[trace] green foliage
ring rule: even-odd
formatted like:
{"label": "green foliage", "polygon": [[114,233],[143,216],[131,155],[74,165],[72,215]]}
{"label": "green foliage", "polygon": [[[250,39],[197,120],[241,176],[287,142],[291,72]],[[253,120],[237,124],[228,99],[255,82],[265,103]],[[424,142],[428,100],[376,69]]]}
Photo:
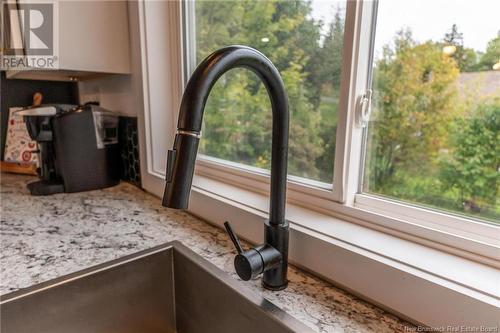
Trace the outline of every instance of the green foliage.
{"label": "green foliage", "polygon": [[[481,217],[496,220],[500,217],[500,204],[498,200],[500,189],[500,99],[486,100],[476,95],[473,103],[465,103],[457,98],[456,82],[460,71],[472,70],[474,66],[465,62],[467,49],[458,49],[462,62],[457,61],[457,52],[448,56],[443,53],[443,44],[430,42],[418,44],[412,39],[411,32],[407,30],[399,32],[395,39],[393,48],[386,46],[382,57],[377,61],[374,72],[374,87],[375,91],[373,124],[369,128],[369,143],[364,188],[368,191],[400,199],[450,210],[481,214]],[[446,45],[459,45],[456,28],[445,39]],[[490,50],[496,39],[489,43]]]}
{"label": "green foliage", "polygon": [[447,190],[454,189],[458,190],[460,203],[467,203],[479,208],[494,207],[499,204],[498,200],[500,192],[500,99],[489,103],[480,104],[470,117],[455,119],[452,134],[452,148],[449,155],[442,161],[441,176],[443,183],[443,188]]}
{"label": "green foliage", "polygon": [[321,125],[318,129],[318,133],[323,143],[323,153],[316,160],[316,166],[320,173],[320,179],[330,182],[332,181],[333,168],[336,139],[337,120],[342,61],[341,54],[342,54],[344,34],[344,26],[343,13],[341,9],[337,7],[333,21],[329,24],[328,31],[323,41],[322,47],[317,49],[316,53],[308,68],[310,72],[308,81],[310,85],[311,96],[311,100],[315,108],[319,109],[322,121]]}
{"label": "green foliage", "polygon": [[481,57],[479,63],[475,66],[475,70],[480,71],[492,70],[494,64],[500,61],[500,32],[499,30],[497,37],[489,42],[485,53]]}
{"label": "green foliage", "polygon": [[329,24],[328,31],[323,41],[323,47],[318,47],[313,57],[314,58],[305,69],[310,73],[308,79],[309,83],[309,87],[311,91],[313,104],[317,107],[320,103],[322,94],[330,95],[332,93],[326,90],[331,87],[339,87],[341,78],[341,56],[343,47],[344,29],[344,22],[341,9],[337,7],[333,21]]}
{"label": "green foliage", "polygon": [[456,24],[453,24],[449,32],[445,34],[444,41],[444,45],[448,45],[455,46],[455,52],[451,56],[455,61],[460,71],[463,72],[474,71],[476,66],[477,58],[476,52],[472,49],[464,47],[463,42],[463,34],[459,32]]}
{"label": "green foliage", "polygon": [[370,142],[367,174],[370,190],[383,191],[392,186],[400,186],[397,174],[416,175],[429,172],[433,166],[433,162],[439,151],[446,143],[447,124],[455,109],[456,91],[454,83],[458,75],[458,70],[453,59],[443,54],[441,46],[431,42],[416,44],[408,31],[401,31],[396,38],[394,49],[386,48],[383,57],[377,62],[374,74],[374,88],[376,92],[374,102],[374,124],[370,128]]}
{"label": "green foliage", "polygon": [[[336,21],[325,40],[324,46],[320,45],[320,24],[310,18],[311,8],[310,3],[305,1],[200,1],[196,3],[197,31],[197,60],[199,61],[218,48],[232,44],[248,45],[258,49],[271,59],[280,71],[288,94],[291,114],[289,162],[289,173],[296,175],[330,182],[333,172],[333,151],[335,144],[333,132],[336,126],[336,98],[340,77],[340,58],[343,36],[343,22],[339,10]],[[255,75],[244,69],[236,69],[224,75],[215,86],[208,100],[205,115],[204,137],[200,144],[200,151],[208,155],[265,168],[270,167],[271,117],[270,104],[264,87]],[[325,108],[320,96],[328,94],[326,103],[333,108]],[[319,63],[317,58],[334,59]],[[320,73],[322,77],[316,80]]]}

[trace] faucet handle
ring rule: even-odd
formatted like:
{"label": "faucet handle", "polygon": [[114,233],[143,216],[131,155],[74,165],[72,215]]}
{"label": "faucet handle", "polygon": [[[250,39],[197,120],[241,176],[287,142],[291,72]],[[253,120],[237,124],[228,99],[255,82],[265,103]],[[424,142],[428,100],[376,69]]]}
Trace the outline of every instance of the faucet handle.
{"label": "faucet handle", "polygon": [[239,255],[240,254],[243,252],[243,249],[239,240],[237,236],[233,231],[231,226],[228,221],[224,221],[224,226],[228,234],[236,249]]}
{"label": "faucet handle", "polygon": [[234,259],[234,266],[237,274],[242,280],[247,281],[257,276],[267,270],[277,267],[281,261],[282,255],[276,249],[269,245],[261,245],[251,249],[244,251],[238,238],[231,228],[230,224],[226,221],[224,224],[226,230],[238,253]]}
{"label": "faucet handle", "polygon": [[230,238],[236,249],[238,254],[234,257],[234,264],[236,272],[242,280],[247,281],[253,278],[262,273],[263,269],[263,261],[258,251],[253,248],[247,251],[244,251],[239,240],[228,221],[224,222],[224,226]]}

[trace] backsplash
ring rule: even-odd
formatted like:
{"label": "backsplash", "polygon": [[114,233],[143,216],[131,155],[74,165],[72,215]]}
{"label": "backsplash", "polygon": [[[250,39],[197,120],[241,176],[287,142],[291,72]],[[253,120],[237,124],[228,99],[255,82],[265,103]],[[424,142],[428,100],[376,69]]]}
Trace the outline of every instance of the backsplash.
{"label": "backsplash", "polygon": [[23,107],[32,105],[33,93],[40,92],[43,96],[43,103],[78,104],[78,97],[77,84],[72,82],[62,82],[52,81],[30,80],[6,79],[4,71],[0,71],[0,77],[1,129],[1,148],[0,159],[3,160],[4,156],[4,149],[7,130],[8,116],[10,107]]}
{"label": "backsplash", "polygon": [[121,156],[123,165],[122,179],[131,183],[141,188],[140,161],[137,121],[137,117],[131,117],[121,116],[119,124],[119,136]]}

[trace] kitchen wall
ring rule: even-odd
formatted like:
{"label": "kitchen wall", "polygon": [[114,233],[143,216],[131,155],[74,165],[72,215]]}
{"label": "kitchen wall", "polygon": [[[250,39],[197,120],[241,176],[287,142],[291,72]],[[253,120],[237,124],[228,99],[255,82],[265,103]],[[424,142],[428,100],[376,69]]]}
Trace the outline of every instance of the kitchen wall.
{"label": "kitchen wall", "polygon": [[136,96],[133,91],[133,79],[132,75],[115,75],[92,80],[78,82],[79,98],[80,105],[91,101],[98,101],[101,106],[112,111],[118,112],[122,115],[136,117],[138,113],[138,107],[136,99]]}
{"label": "kitchen wall", "polygon": [[[139,17],[139,3],[131,0],[128,4],[128,8],[130,56],[130,68],[131,74],[125,75],[116,75],[78,82],[79,100],[81,104],[91,101],[98,101],[102,107],[118,113],[124,116],[137,118],[135,119],[120,119],[120,125],[122,128],[121,132],[130,134],[131,130],[135,137],[133,147],[126,145],[122,147],[122,157],[125,161],[125,171],[124,178],[141,187],[144,179],[146,164],[146,158],[144,140],[144,110],[142,76],[141,47]],[[131,152],[133,152],[134,162],[130,161]],[[138,154],[140,162],[136,160]],[[128,155],[124,150],[129,150]],[[126,131],[122,130],[125,128],[129,129]],[[125,142],[122,137],[122,142]]]}
{"label": "kitchen wall", "polygon": [[70,82],[45,81],[33,80],[26,80],[6,79],[4,71],[0,71],[0,96],[1,134],[1,160],[3,160],[8,121],[9,107],[28,106],[32,105],[32,98],[34,93],[39,92],[43,94],[43,103],[53,103],[78,104],[78,93],[76,83]]}

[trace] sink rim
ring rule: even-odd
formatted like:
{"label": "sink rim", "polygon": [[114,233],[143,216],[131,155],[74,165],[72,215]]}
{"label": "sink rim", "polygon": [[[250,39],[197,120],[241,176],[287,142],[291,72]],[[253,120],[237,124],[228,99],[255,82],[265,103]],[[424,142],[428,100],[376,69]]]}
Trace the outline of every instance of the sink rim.
{"label": "sink rim", "polygon": [[225,272],[203,257],[187,247],[178,240],[174,240],[160,245],[99,264],[74,272],[49,280],[5,294],[0,296],[0,306],[37,293],[54,288],[69,282],[87,277],[112,268],[118,266],[135,261],[156,253],[171,249],[178,252],[183,255],[203,269],[209,274],[213,276],[244,298],[263,311],[267,316],[285,326],[297,332],[314,332],[312,329],[248,287],[240,281],[235,279]]}

